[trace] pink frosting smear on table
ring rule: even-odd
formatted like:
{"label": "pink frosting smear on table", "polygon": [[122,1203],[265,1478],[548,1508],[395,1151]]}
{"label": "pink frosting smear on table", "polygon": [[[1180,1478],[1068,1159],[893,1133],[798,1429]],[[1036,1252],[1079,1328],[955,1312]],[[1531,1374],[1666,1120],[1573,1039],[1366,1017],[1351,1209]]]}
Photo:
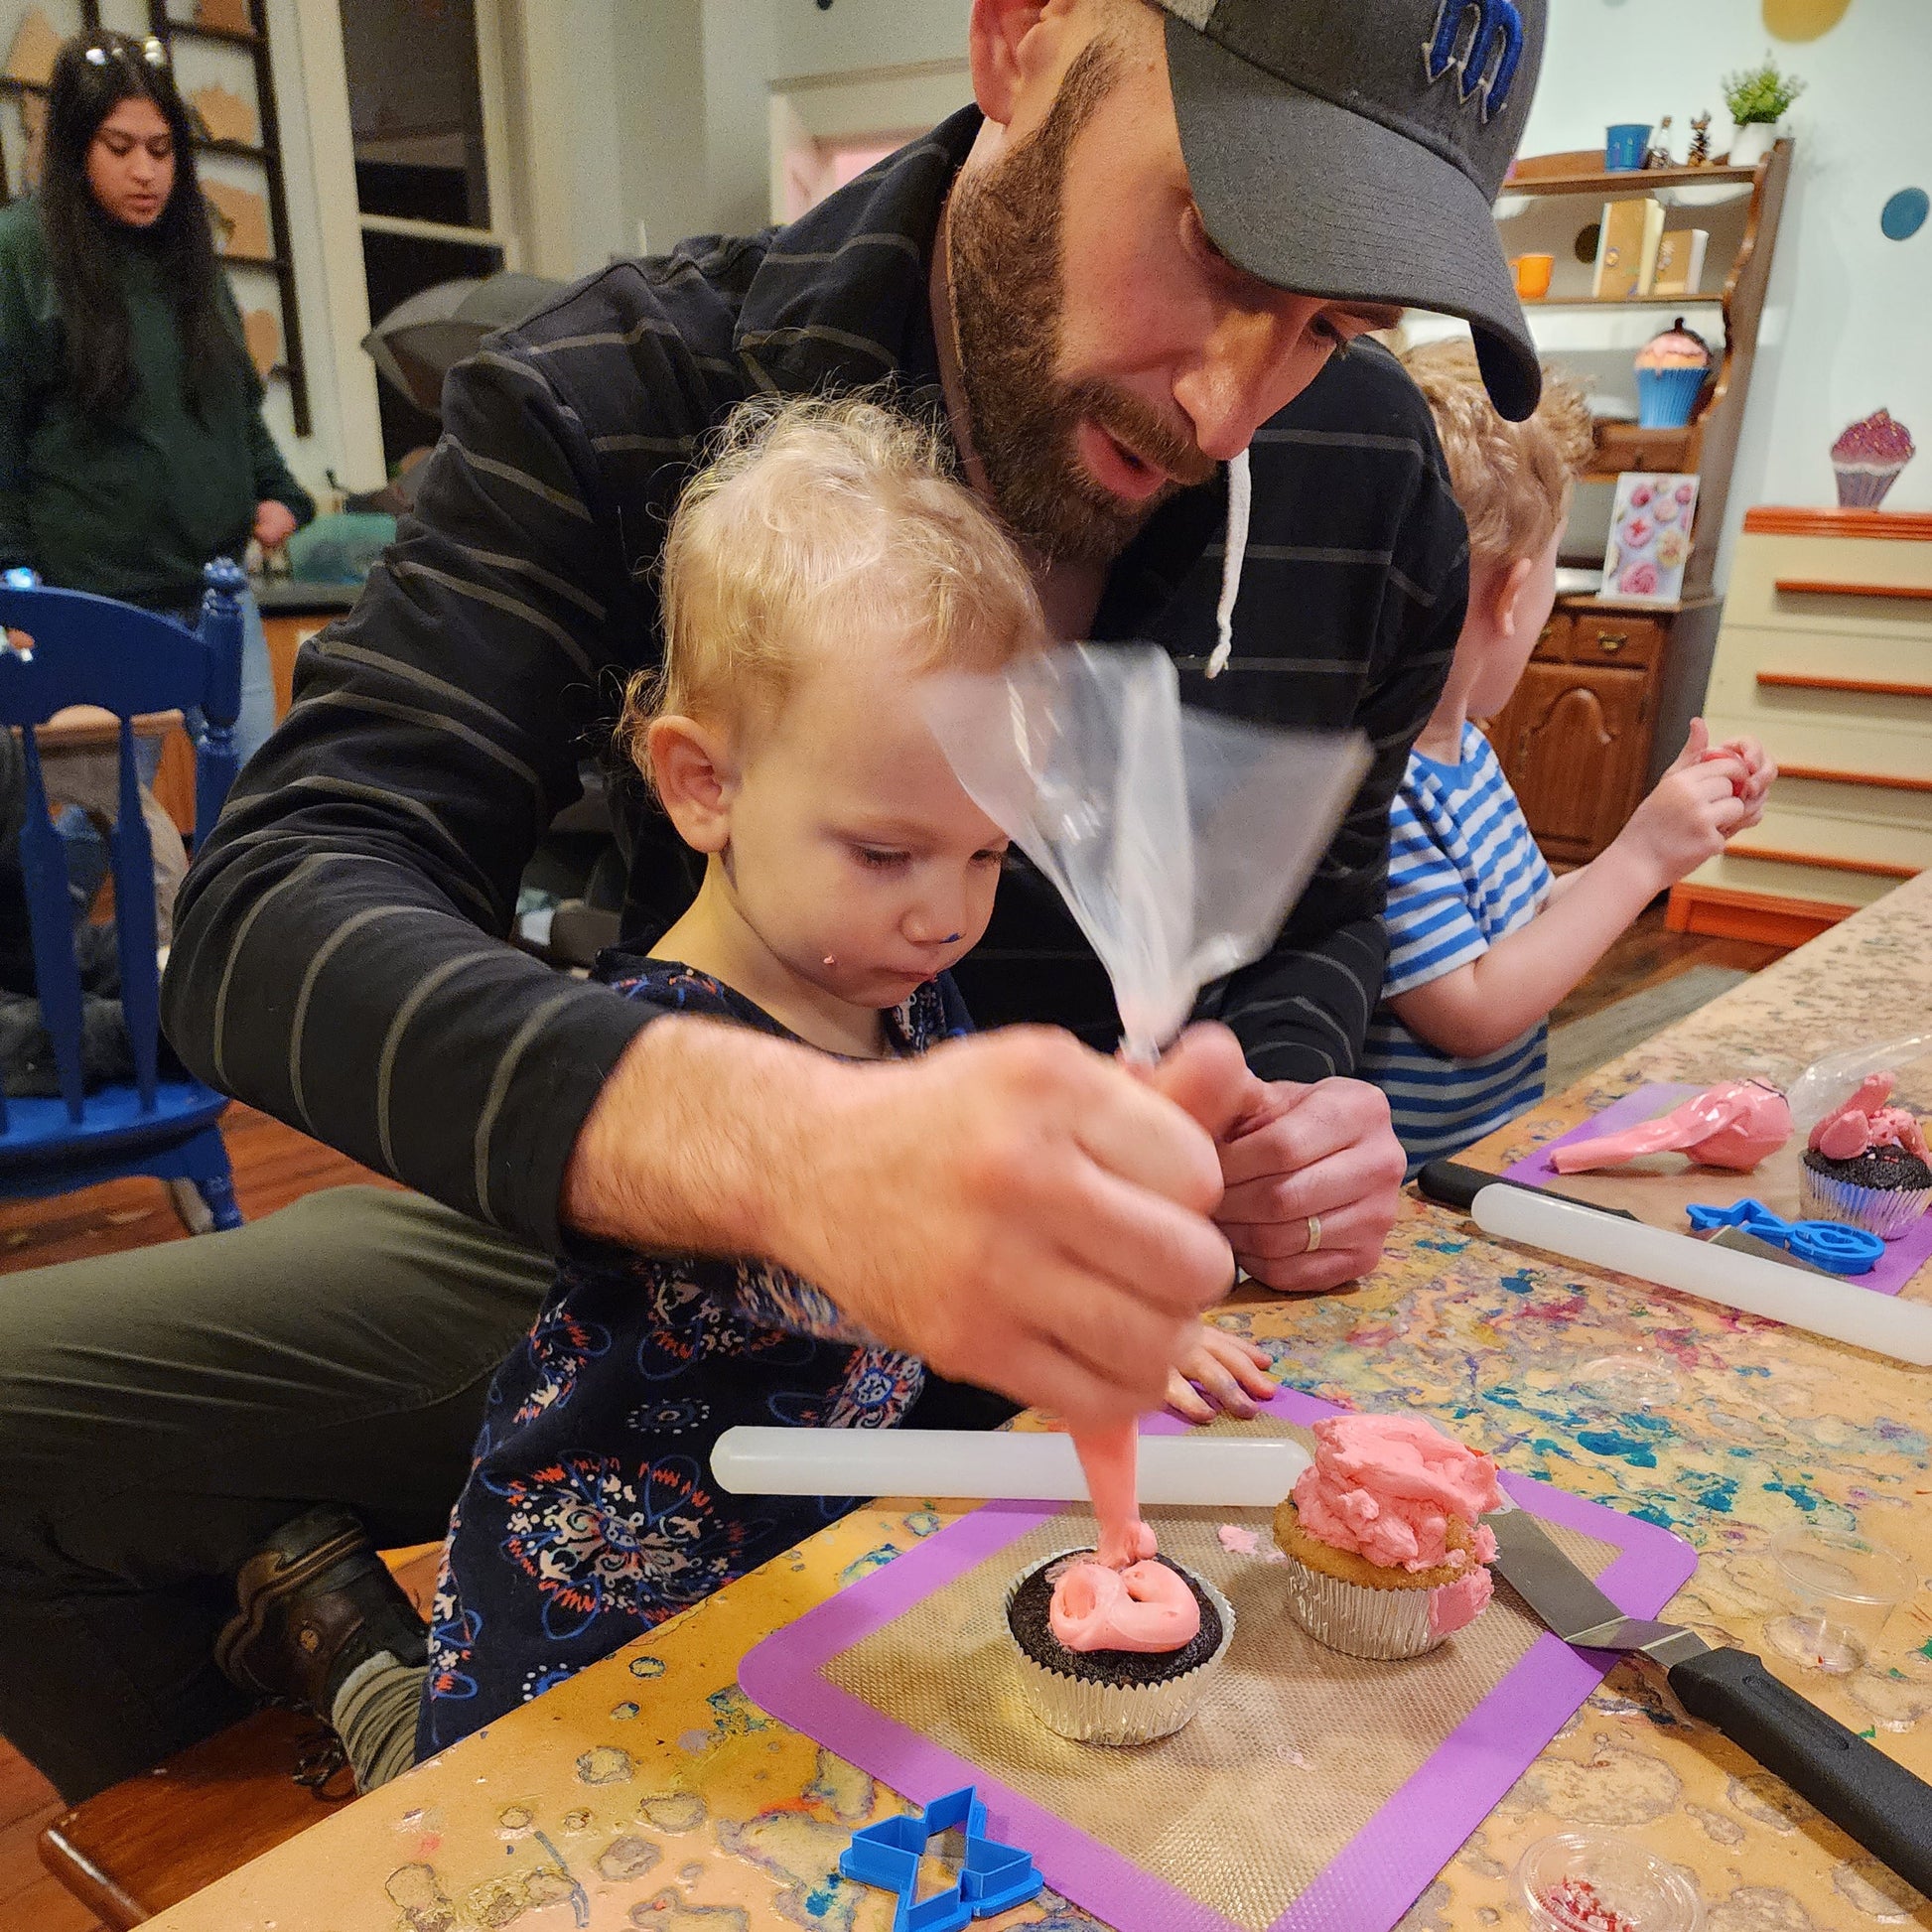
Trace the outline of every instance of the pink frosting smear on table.
{"label": "pink frosting smear on table", "polygon": [[1830,1160],[1854,1160],[1879,1145],[1897,1146],[1924,1162],[1930,1158],[1922,1123],[1907,1110],[1886,1105],[1895,1076],[1886,1070],[1867,1075],[1856,1094],[1813,1126],[1807,1146]]}
{"label": "pink frosting smear on table", "polygon": [[1779,1090],[1757,1081],[1732,1081],[1709,1088],[1657,1119],[1616,1133],[1569,1143],[1553,1149],[1547,1159],[1558,1173],[1569,1173],[1620,1165],[1631,1160],[1664,1152],[1681,1152],[1702,1165],[1745,1173],[1785,1144],[1794,1128],[1788,1102]]}
{"label": "pink frosting smear on table", "polygon": [[1224,1523],[1217,1529],[1217,1537],[1223,1549],[1232,1555],[1243,1555],[1252,1556],[1258,1553],[1259,1541],[1256,1531]]}
{"label": "pink frosting smear on table", "polygon": [[[1493,1596],[1493,1584],[1488,1569],[1478,1566],[1451,1584],[1437,1587],[1428,1592],[1428,1614],[1432,1635],[1446,1636],[1470,1624]],[[1486,1528],[1480,1534],[1490,1536]]]}
{"label": "pink frosting smear on table", "polygon": [[1117,1571],[1094,1561],[1072,1563],[1055,1582],[1048,1619],[1055,1638],[1067,1649],[1084,1652],[1107,1650],[1159,1653],[1179,1649],[1193,1639],[1200,1629],[1199,1604],[1184,1580],[1161,1562],[1143,1561]]}
{"label": "pink frosting smear on table", "polygon": [[[1380,1415],[1340,1415],[1315,1423],[1315,1456],[1292,1492],[1303,1529],[1331,1547],[1358,1554],[1371,1564],[1415,1572],[1444,1565],[1486,1564],[1495,1556],[1495,1537],[1478,1519],[1501,1503],[1493,1459],[1449,1439],[1423,1418]],[[1473,1549],[1450,1551],[1446,1538],[1451,1517],[1474,1526]]]}

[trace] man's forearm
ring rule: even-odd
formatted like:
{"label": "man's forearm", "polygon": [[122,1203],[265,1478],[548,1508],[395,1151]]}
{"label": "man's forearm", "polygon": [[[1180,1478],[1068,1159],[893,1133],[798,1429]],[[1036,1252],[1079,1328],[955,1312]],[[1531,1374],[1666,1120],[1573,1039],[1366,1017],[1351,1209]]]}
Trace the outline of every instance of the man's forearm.
{"label": "man's forearm", "polygon": [[1281,946],[1230,979],[1201,1015],[1222,1020],[1239,1037],[1251,1068],[1260,1079],[1310,1083],[1335,1075],[1351,1075],[1358,1062],[1367,1026],[1379,992],[1386,955],[1386,939],[1378,918],[1352,920],[1317,940]]}

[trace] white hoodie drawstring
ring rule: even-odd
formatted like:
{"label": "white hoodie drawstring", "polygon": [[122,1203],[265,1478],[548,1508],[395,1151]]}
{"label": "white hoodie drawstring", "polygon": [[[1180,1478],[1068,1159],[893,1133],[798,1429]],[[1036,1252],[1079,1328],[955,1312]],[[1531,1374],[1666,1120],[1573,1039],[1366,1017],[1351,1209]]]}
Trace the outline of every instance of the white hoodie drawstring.
{"label": "white hoodie drawstring", "polygon": [[1205,675],[1211,680],[1227,666],[1232,647],[1232,617],[1238,597],[1249,534],[1252,494],[1252,483],[1249,453],[1245,448],[1227,463],[1228,503],[1221,590],[1217,608],[1218,640],[1208,660]]}

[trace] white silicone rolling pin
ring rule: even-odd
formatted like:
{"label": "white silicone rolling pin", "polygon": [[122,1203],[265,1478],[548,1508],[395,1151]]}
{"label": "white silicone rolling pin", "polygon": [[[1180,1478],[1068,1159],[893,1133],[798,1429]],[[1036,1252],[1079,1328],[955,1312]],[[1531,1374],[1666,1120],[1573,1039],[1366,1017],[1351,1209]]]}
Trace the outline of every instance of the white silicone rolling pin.
{"label": "white silicone rolling pin", "polygon": [[1480,1189],[1471,1205],[1472,1216],[1482,1231],[1816,1333],[1918,1366],[1932,1366],[1932,1306],[1904,1301],[1844,1282],[1826,1279],[1740,1252],[1711,1246],[1685,1235],[1616,1217],[1537,1191],[1497,1184]]}
{"label": "white silicone rolling pin", "polygon": [[[1067,1435],[905,1430],[817,1429],[738,1426],[724,1432],[712,1450],[712,1472],[722,1487],[731,1493],[1069,1501],[1086,1499],[1088,1488]],[[1285,1498],[1311,1459],[1305,1449],[1286,1437],[1141,1436],[1139,1447],[1138,1499],[1145,1504],[1189,1504],[1222,1508],[1273,1507]]]}

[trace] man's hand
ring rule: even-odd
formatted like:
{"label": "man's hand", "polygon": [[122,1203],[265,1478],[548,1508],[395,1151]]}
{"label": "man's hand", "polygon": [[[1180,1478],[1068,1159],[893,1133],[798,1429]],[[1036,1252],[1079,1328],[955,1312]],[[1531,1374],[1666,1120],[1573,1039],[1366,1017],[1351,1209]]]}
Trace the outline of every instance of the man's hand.
{"label": "man's hand", "polygon": [[266,499],[257,504],[252,531],[253,536],[264,552],[279,549],[298,528],[298,520],[292,511],[278,500]]}
{"label": "man's hand", "polygon": [[[1331,1078],[1312,1085],[1262,1081],[1249,1070],[1235,1036],[1224,1027],[1210,1024],[1189,1027],[1150,1078],[1215,1135],[1226,1189],[1216,1217],[1242,1268],[1258,1282],[1284,1292],[1316,1292],[1361,1277],[1376,1267],[1395,1217],[1407,1161],[1391,1127],[1387,1101],[1378,1088],[1353,1079]],[[1320,1220],[1320,1243],[1311,1254],[1311,1215]]]}
{"label": "man's hand", "polygon": [[1091,1425],[1159,1408],[1199,1313],[1223,1299],[1233,1280],[1232,1254],[1211,1219],[1222,1185],[1213,1138],[1179,1105],[1113,1062],[1052,1030],[1013,1029],[948,1043],[911,1062],[859,1066],[710,1023],[667,1018],[645,1027],[611,1075],[580,1136],[564,1185],[564,1217],[581,1231],[636,1248],[759,1254],[802,1274],[879,1341],[917,1354],[935,1370]]}
{"label": "man's hand", "polygon": [[[1329,1078],[1309,1086],[1290,1082],[1261,1083],[1262,1099],[1220,1146],[1225,1191],[1217,1218],[1246,1274],[1266,1286],[1287,1293],[1320,1292],[1367,1275],[1379,1264],[1396,1214],[1407,1161],[1392,1129],[1387,1101],[1378,1088],[1355,1079]],[[1311,1250],[1313,1218],[1319,1221],[1319,1243]]]}

